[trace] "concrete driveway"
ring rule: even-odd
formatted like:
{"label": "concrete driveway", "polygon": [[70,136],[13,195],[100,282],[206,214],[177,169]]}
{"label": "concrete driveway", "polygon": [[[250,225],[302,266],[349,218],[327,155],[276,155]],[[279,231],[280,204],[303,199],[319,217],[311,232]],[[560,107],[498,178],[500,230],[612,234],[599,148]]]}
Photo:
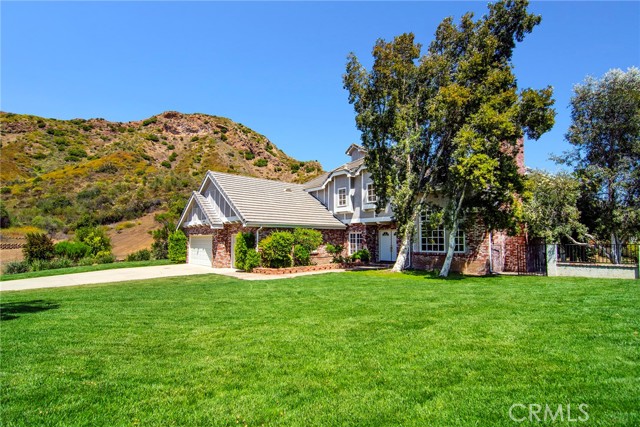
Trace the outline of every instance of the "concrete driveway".
{"label": "concrete driveway", "polygon": [[215,273],[215,269],[201,266],[186,264],[168,265],[115,269],[99,271],[70,274],[55,276],[7,281],[0,282],[0,291],[6,291],[23,290],[81,285],[88,284],[96,284],[169,277],[195,275],[200,274]]}

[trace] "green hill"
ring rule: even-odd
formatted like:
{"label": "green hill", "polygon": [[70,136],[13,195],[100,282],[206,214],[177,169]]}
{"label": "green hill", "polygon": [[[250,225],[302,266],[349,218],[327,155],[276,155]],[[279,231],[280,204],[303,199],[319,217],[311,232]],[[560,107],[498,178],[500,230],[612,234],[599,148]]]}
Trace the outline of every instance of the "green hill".
{"label": "green hill", "polygon": [[144,120],[124,123],[95,119],[59,120],[0,112],[1,147],[0,152],[0,187],[3,203],[13,217],[22,225],[34,225],[52,231],[66,231],[90,222],[105,224],[134,219],[157,210],[180,211],[190,192],[197,188],[205,172],[211,170],[293,182],[305,182],[321,173],[321,165],[315,161],[301,162],[289,157],[264,136],[230,119],[202,114],[163,113]]}

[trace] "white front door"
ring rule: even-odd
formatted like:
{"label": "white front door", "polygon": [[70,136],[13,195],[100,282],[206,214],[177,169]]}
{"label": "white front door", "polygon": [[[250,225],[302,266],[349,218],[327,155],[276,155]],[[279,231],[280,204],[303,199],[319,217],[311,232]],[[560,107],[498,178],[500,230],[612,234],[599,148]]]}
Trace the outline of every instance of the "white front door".
{"label": "white front door", "polygon": [[396,231],[391,229],[384,229],[379,231],[379,261],[387,261],[394,262],[397,258],[397,246]]}
{"label": "white front door", "polygon": [[207,235],[205,236],[190,236],[189,243],[189,264],[193,264],[212,267],[213,254],[212,247],[212,235]]}

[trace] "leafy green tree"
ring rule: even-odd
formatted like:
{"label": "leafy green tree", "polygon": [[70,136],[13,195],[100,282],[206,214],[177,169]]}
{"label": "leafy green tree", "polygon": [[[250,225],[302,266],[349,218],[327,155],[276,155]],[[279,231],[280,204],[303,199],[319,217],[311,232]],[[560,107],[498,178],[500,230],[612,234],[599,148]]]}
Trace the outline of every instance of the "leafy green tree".
{"label": "leafy green tree", "polygon": [[421,45],[415,44],[413,34],[402,34],[390,42],[378,41],[373,49],[374,65],[368,72],[351,53],[343,82],[356,112],[356,123],[367,151],[366,164],[376,186],[378,211],[391,202],[402,242],[394,270],[403,270],[417,218],[430,197],[440,193],[448,200],[442,218],[450,232],[445,262],[441,270],[442,277],[448,275],[453,255],[458,224],[463,218],[478,217],[491,229],[514,227],[520,209],[518,193],[522,191],[524,183],[515,160],[523,135],[536,139],[553,125],[555,112],[551,108],[553,101],[551,88],[540,90],[527,89],[518,92],[511,59],[514,46],[540,22],[541,18],[527,12],[528,1],[506,0],[489,5],[489,13],[475,22],[471,13],[465,14],[457,27],[449,17],[440,24],[426,55],[421,56]]}
{"label": "leafy green tree", "polygon": [[[574,146],[559,162],[573,166],[582,184],[582,196],[579,202],[583,220],[593,234],[602,239],[609,239],[615,248],[622,242],[640,238],[640,70],[630,67],[626,72],[616,69],[608,71],[601,79],[589,77],[581,84],[575,86],[571,104],[572,123],[565,138]],[[614,262],[619,262],[619,252],[614,257]]]}
{"label": "leafy green tree", "polygon": [[161,224],[161,228],[150,231],[154,241],[152,244],[152,252],[155,259],[168,259],[169,236],[175,229],[176,214],[172,212],[168,212],[166,213],[158,214],[154,216],[155,221]]}
{"label": "leafy green tree", "polygon": [[181,263],[186,262],[187,240],[186,236],[182,230],[177,230],[169,235],[168,240],[168,256],[171,261]]}
{"label": "leafy green tree", "polygon": [[583,237],[588,236],[586,227],[580,221],[580,212],[577,207],[577,203],[580,196],[580,182],[571,174],[564,172],[553,174],[538,170],[534,170],[527,175],[526,192],[523,213],[527,231],[530,236],[545,238],[548,242],[558,243],[565,238],[573,243],[580,243]]}

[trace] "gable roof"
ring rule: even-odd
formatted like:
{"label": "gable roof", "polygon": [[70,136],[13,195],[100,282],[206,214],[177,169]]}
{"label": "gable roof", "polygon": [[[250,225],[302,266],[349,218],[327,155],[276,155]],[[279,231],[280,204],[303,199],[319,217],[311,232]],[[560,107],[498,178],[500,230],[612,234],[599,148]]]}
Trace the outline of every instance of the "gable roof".
{"label": "gable roof", "polygon": [[245,226],[286,227],[301,227],[335,229],[343,229],[347,227],[340,221],[316,199],[304,190],[302,185],[209,171],[206,177],[211,179],[231,204]]}
{"label": "gable roof", "polygon": [[209,224],[211,228],[222,228],[223,224],[221,219],[216,212],[215,209],[208,200],[199,193],[195,191],[193,191],[191,196],[186,205],[182,215],[179,221],[178,220],[177,229],[181,226],[185,219],[185,215],[190,211],[193,204],[198,205],[204,214],[205,218],[205,222]]}
{"label": "gable roof", "polygon": [[359,159],[346,163],[340,166],[329,172],[319,176],[303,184],[304,188],[308,191],[313,190],[320,189],[334,176],[342,173],[346,173],[351,176],[355,175],[362,168],[364,168],[364,158],[359,158]]}

